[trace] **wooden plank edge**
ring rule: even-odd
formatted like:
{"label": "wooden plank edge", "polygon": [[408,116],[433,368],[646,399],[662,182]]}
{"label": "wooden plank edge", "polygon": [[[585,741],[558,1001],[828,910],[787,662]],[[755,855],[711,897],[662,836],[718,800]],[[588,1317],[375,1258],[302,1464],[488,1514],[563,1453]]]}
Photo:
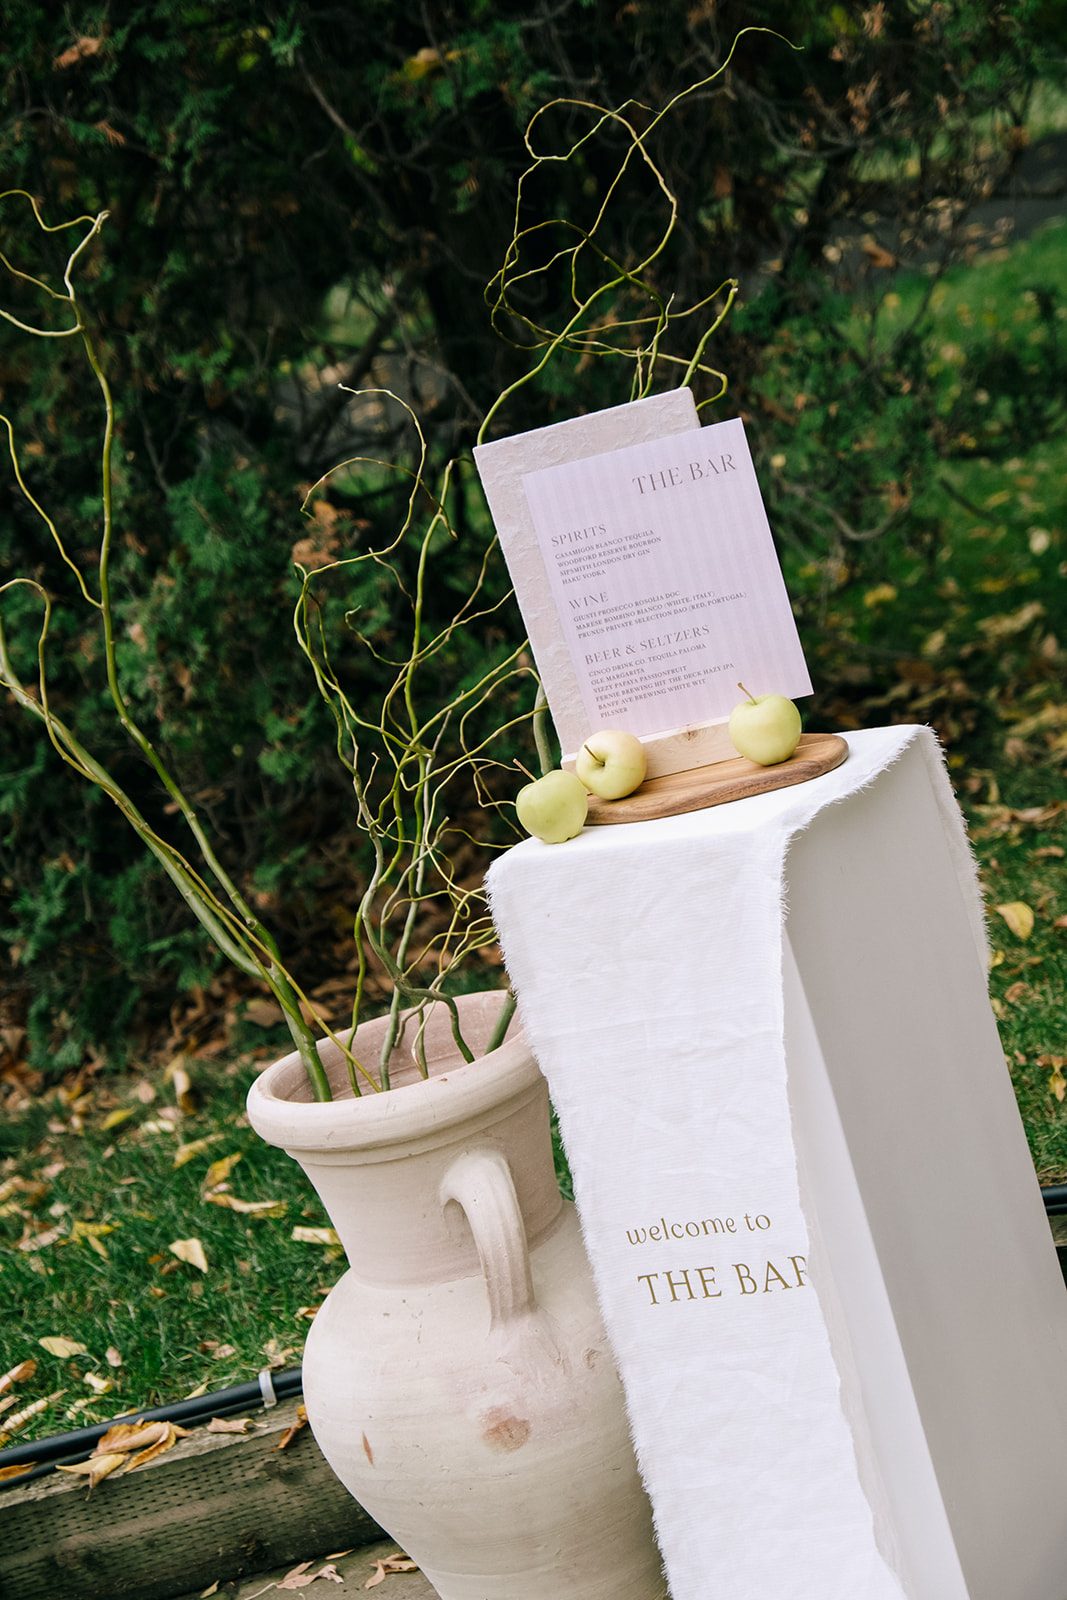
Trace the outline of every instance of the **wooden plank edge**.
{"label": "wooden plank edge", "polygon": [[375,1541],[386,1536],[336,1479],[307,1427],[283,1450],[277,1449],[283,1433],[297,1419],[297,1400],[251,1415],[255,1427],[248,1435],[214,1434],[200,1426],[170,1450],[126,1476],[105,1479],[87,1496],[85,1478],[56,1473],[0,1496],[0,1594],[18,1595],[20,1600],[168,1600],[225,1579]]}
{"label": "wooden plank edge", "polygon": [[590,796],[587,826],[613,825],[684,814],[806,782],[832,771],[848,758],[847,741],[833,734],[802,735],[796,751],[787,761],[766,768],[739,756],[713,765],[649,779],[630,795],[613,802]]}

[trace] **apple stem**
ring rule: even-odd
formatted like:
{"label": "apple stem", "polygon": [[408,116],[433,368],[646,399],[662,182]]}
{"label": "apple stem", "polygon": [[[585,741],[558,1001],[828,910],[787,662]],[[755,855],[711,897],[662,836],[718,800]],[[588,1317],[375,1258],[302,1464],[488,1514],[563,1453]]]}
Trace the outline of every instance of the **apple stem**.
{"label": "apple stem", "polygon": [[605,760],[595,755],[595,753],[590,750],[588,744],[583,744],[583,748],[598,765],[602,766],[606,765]]}
{"label": "apple stem", "polygon": [[736,684],[748,697],[753,704],[758,704],[755,698],[740,681]]}
{"label": "apple stem", "polygon": [[522,762],[515,758],[513,764],[532,782],[536,781],[533,776],[523,764]]}

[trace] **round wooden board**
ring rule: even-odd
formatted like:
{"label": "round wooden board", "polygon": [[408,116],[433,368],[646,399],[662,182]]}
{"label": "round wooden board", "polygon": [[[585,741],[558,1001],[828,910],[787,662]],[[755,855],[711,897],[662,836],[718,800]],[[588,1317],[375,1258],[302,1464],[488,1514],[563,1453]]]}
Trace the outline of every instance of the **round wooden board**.
{"label": "round wooden board", "polygon": [[841,765],[849,755],[846,740],[831,734],[803,734],[792,757],[774,766],[765,767],[741,757],[648,780],[630,795],[612,802],[589,796],[588,825],[619,824],[687,813],[797,784],[822,775]]}

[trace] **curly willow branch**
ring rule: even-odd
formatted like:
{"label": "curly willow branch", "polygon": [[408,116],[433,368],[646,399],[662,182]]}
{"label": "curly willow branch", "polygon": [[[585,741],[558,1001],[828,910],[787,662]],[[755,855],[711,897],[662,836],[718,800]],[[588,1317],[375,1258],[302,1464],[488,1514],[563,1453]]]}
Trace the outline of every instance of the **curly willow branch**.
{"label": "curly willow branch", "polygon": [[26,324],[3,311],[4,318],[35,338],[79,336],[100,395],[104,424],[99,473],[101,528],[97,560],[99,601],[92,596],[54,521],[25,485],[11,422],[3,417],[15,479],[30,506],[47,527],[63,561],[77,576],[81,599],[94,610],[103,635],[105,669],[110,697],[122,730],[154,770],[180,814],[222,896],[217,896],[183,853],[156,833],[125,790],[79,742],[70,726],[50,709],[47,692],[46,651],[52,603],[41,585],[21,578],[0,587],[0,598],[18,584],[29,584],[43,601],[43,620],[38,639],[36,694],[29,693],[19,678],[0,625],[0,680],[25,711],[43,721],[48,738],[62,759],[84,778],[105,792],[171,878],[179,893],[220,950],[240,970],[264,982],[279,1002],[317,1099],[330,1099],[330,1089],[312,1030],[300,1007],[308,1004],[281,960],[274,942],[225,871],[191,803],[152,742],[132,716],[122,690],[117,663],[110,566],[113,531],[113,479],[112,456],[115,416],[109,384],[91,331],[79,309],[73,282],[74,266],[107,217],[107,212],[55,226],[46,225],[34,197],[17,190],[0,194],[0,202],[17,196],[26,200],[40,229],[49,234],[88,223],[87,230],[65,263],[63,295],[2,257],[4,266],[15,277],[68,306],[74,323],[59,335]]}
{"label": "curly willow branch", "polygon": [[[2,416],[16,483],[42,523],[102,630],[108,692],[120,725],[166,789],[202,860],[204,872],[154,830],[113,776],[87,751],[49,703],[46,657],[52,603],[44,586],[26,578],[0,586],[0,606],[14,584],[28,584],[42,604],[35,686],[22,683],[0,624],[0,680],[26,712],[39,720],[61,758],[107,794],[160,864],[219,949],[241,970],[266,984],[281,1006],[317,1099],[330,1099],[329,1083],[307,1015],[312,1015],[346,1057],[353,1093],[389,1088],[391,1061],[413,1011],[412,1057],[426,1074],[424,1036],[430,1007],[445,1004],[459,1052],[471,1059],[448,983],[463,960],[493,940],[484,890],[464,879],[458,865],[472,835],[448,810],[453,792],[500,816],[504,808],[485,788],[488,773],[511,768],[490,753],[493,743],[530,721],[542,771],[551,765],[544,700],[522,641],[502,643],[494,617],[510,595],[494,599],[489,576],[500,555],[484,503],[475,519],[487,532],[470,590],[443,621],[430,625],[431,575],[437,548],[457,539],[449,506],[468,491],[469,464],[452,459],[432,469],[428,440],[411,405],[387,389],[341,390],[358,398],[385,398],[401,408],[414,431],[413,465],[356,455],[321,476],[303,499],[304,514],[341,471],[370,467],[396,476],[403,507],[391,536],[310,570],[296,562],[299,590],[291,618],[298,646],[334,722],[337,754],[351,778],[357,824],[369,841],[373,863],[352,922],[358,961],[350,1029],[358,1025],[373,971],[384,973],[389,994],[387,1030],[376,1070],[365,1067],[317,1015],[279,957],[277,947],[226,872],[191,803],[125,699],[117,661],[110,564],[113,534],[112,459],[116,415],[102,358],[75,296],[73,269],[106,220],[107,212],[50,227],[30,194],[11,189],[0,201],[23,200],[42,231],[83,230],[65,265],[62,293],[0,258],[11,276],[68,310],[71,325],[55,330],[32,326],[0,307],[0,317],[31,337],[79,339],[99,392],[104,422],[100,466],[99,598],[94,597],[53,520],[25,484],[11,422]],[[772,30],[747,28],[716,72],[678,94],[656,114],[632,101],[615,110],[563,98],[539,109],[525,132],[530,163],[518,181],[511,242],[486,294],[493,329],[530,357],[528,369],[491,404],[478,433],[480,443],[502,407],[563,354],[584,362],[614,355],[630,363],[630,397],[647,396],[664,372],[688,386],[700,375],[725,393],[726,377],[705,360],[706,348],[732,306],[738,286],[731,278],[691,306],[680,306],[654,275],[678,227],[679,205],[649,146],[677,109],[724,74],[743,36]],[[573,162],[592,142],[621,139],[624,149],[588,226],[560,218],[521,226],[536,174],[549,164]],[[364,568],[390,587],[394,618],[407,618],[405,643],[387,650],[354,627],[356,612],[335,597],[339,578],[356,579]],[[618,260],[607,239],[609,216],[632,181],[646,183],[659,221],[635,261]],[[329,658],[334,632],[360,642],[387,682],[378,704],[369,706]],[[568,301],[558,328],[540,324],[516,303],[534,280],[564,269]],[[591,125],[559,153],[534,147],[546,115],[555,109],[590,117]],[[471,670],[457,648],[465,629],[496,629],[489,653]],[[562,229],[565,240],[541,265],[525,266],[526,253]],[[666,345],[680,325],[695,331],[687,354]],[[507,1000],[489,1046],[500,1044],[515,1002]],[[524,713],[515,697],[533,682],[537,701]]]}
{"label": "curly willow branch", "polygon": [[[524,143],[532,161],[520,177],[516,191],[512,236],[503,264],[485,290],[493,328],[510,343],[539,355],[532,367],[499,395],[482,421],[477,440],[483,442],[498,411],[539,374],[560,351],[569,350],[583,356],[621,356],[634,364],[631,399],[651,393],[661,364],[682,368],[678,382],[688,387],[699,373],[719,383],[718,392],[700,403],[712,404],[726,393],[727,377],[702,359],[707,345],[730,309],[737,292],[736,280],[726,279],[712,294],[687,308],[677,308],[657,287],[650,273],[669,245],[678,225],[678,200],[649,149],[649,142],[677,110],[725,74],[742,39],[749,34],[767,34],[790,43],[772,29],[747,26],[736,35],[726,58],[714,72],[678,93],[657,113],[633,100],[614,110],[563,96],[538,109],[527,127]],[[543,166],[570,163],[606,130],[623,136],[626,149],[587,228],[567,219],[520,224],[530,186]],[[628,266],[614,260],[602,241],[608,214],[632,165],[641,166],[665,210],[659,235],[637,260]],[[558,331],[542,325],[516,303],[515,292],[563,262],[569,262],[571,315]],[[593,125],[560,152],[541,151],[534,145],[539,123],[549,112],[562,109],[592,115]],[[690,357],[679,357],[661,348],[669,327],[699,314],[725,295],[725,299],[711,325],[699,335]],[[523,247],[544,231],[562,227],[576,242],[557,250],[545,264],[525,269],[521,266]],[[644,316],[618,318],[610,314],[611,304],[626,291],[642,296],[655,308]],[[600,264],[604,276],[584,297],[578,290],[579,270],[589,259]],[[591,316],[607,302],[608,315],[599,326],[590,325]],[[642,132],[637,125],[637,112],[649,119]],[[617,336],[629,334],[633,343],[619,344]]]}

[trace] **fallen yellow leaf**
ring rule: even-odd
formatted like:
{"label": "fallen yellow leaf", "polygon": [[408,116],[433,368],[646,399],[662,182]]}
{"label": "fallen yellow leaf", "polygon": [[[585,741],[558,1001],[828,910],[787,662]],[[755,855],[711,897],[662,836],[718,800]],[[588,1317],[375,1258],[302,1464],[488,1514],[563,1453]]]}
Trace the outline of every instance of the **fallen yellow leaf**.
{"label": "fallen yellow leaf", "polygon": [[114,1380],[109,1377],[101,1377],[94,1373],[86,1373],[83,1380],[98,1395],[111,1391],[114,1387]]}
{"label": "fallen yellow leaf", "polygon": [[170,1084],[174,1091],[176,1100],[180,1109],[187,1113],[195,1109],[191,1093],[191,1080],[185,1064],[187,1059],[186,1055],[178,1055],[171,1060],[164,1072],[164,1082]]}
{"label": "fallen yellow leaf", "polygon": [[63,1235],[63,1229],[60,1225],[38,1233],[30,1233],[19,1241],[17,1247],[20,1251],[29,1252],[37,1252],[57,1242]]}
{"label": "fallen yellow leaf", "polygon": [[0,1446],[6,1444],[10,1438],[35,1416],[39,1415],[67,1391],[61,1389],[28,1405],[20,1411],[8,1417],[0,1434]]}
{"label": "fallen yellow leaf", "polygon": [[94,1448],[96,1453],[123,1452],[142,1449],[166,1438],[168,1425],[165,1421],[146,1423],[142,1417],[137,1422],[117,1422],[103,1435]]}
{"label": "fallen yellow leaf", "polygon": [[308,1574],[307,1570],[311,1565],[311,1561],[305,1561],[290,1571],[277,1585],[277,1589],[291,1591],[309,1586],[314,1581],[314,1576]]}
{"label": "fallen yellow leaf", "polygon": [[208,1272],[208,1262],[202,1245],[199,1239],[195,1238],[173,1241],[168,1248],[178,1259],[195,1267],[203,1273]]}
{"label": "fallen yellow leaf", "polygon": [[300,1353],[296,1347],[283,1347],[276,1338],[272,1338],[260,1347],[262,1353],[267,1359],[269,1367],[273,1370],[284,1366],[286,1359]]}
{"label": "fallen yellow leaf", "polygon": [[0,1394],[2,1394],[15,1383],[24,1382],[33,1376],[36,1370],[37,1363],[31,1359],[25,1359],[0,1377]]}
{"label": "fallen yellow leaf", "polygon": [[247,1215],[265,1217],[283,1217],[286,1213],[288,1204],[284,1201],[269,1200],[255,1201],[244,1201],[228,1193],[209,1193],[204,1196],[206,1202]]}
{"label": "fallen yellow leaf", "polygon": [[330,1246],[340,1246],[340,1240],[335,1230],[331,1227],[313,1227],[297,1225],[292,1231],[291,1239],[296,1242],[314,1243]]}
{"label": "fallen yellow leaf", "polygon": [[134,1115],[134,1108],[117,1108],[106,1115],[101,1125],[101,1131],[107,1131],[119,1125]]}
{"label": "fallen yellow leaf", "polygon": [[212,1189],[216,1187],[227,1179],[235,1166],[242,1160],[242,1152],[234,1152],[214,1162],[210,1165],[203,1181],[205,1189]]}
{"label": "fallen yellow leaf", "polygon": [[176,1167],[181,1167],[208,1149],[213,1144],[226,1137],[225,1133],[218,1132],[177,1147],[172,1163]]}
{"label": "fallen yellow leaf", "polygon": [[211,1433],[246,1434],[252,1425],[251,1419],[246,1417],[227,1419],[213,1418],[209,1421],[206,1431]]}
{"label": "fallen yellow leaf", "polygon": [[36,1467],[37,1463],[34,1462],[21,1465],[11,1466],[0,1468],[0,1482],[22,1475],[31,1471]]}
{"label": "fallen yellow leaf", "polygon": [[71,1225],[71,1238],[98,1238],[115,1231],[119,1224],[96,1223],[89,1221],[76,1220]]}
{"label": "fallen yellow leaf", "polygon": [[95,1446],[94,1455],[118,1454],[121,1460],[126,1462],[125,1471],[132,1471],[169,1449],[182,1437],[188,1437],[188,1431],[169,1421],[158,1421],[145,1425],[143,1419],[136,1423],[120,1423],[113,1425]]}
{"label": "fallen yellow leaf", "polygon": [[37,1180],[26,1179],[19,1176],[15,1176],[5,1181],[0,1187],[0,1203],[8,1201],[14,1194],[21,1194],[26,1204],[33,1207],[48,1194],[48,1183]]}
{"label": "fallen yellow leaf", "polygon": [[401,1572],[418,1571],[417,1563],[402,1555],[383,1560],[381,1559],[374,1561],[375,1571],[369,1579],[364,1583],[364,1590],[381,1584],[388,1574]]}
{"label": "fallen yellow leaf", "polygon": [[100,1224],[75,1220],[72,1224],[69,1240],[73,1242],[82,1240],[104,1260],[109,1260],[109,1254],[102,1241],[102,1236],[114,1231],[117,1225]]}
{"label": "fallen yellow leaf", "polygon": [[127,1460],[125,1455],[117,1452],[91,1456],[87,1461],[71,1465],[58,1465],[57,1470],[71,1474],[87,1476],[90,1490],[100,1481],[118,1468],[124,1466]]}
{"label": "fallen yellow leaf", "polygon": [[88,1353],[86,1345],[62,1336],[44,1336],[37,1341],[49,1353],[60,1358],[65,1359],[78,1355],[84,1355]]}
{"label": "fallen yellow leaf", "polygon": [[290,1571],[283,1580],[277,1584],[277,1589],[292,1591],[305,1588],[318,1579],[325,1579],[340,1584],[345,1582],[332,1563],[326,1563],[316,1572],[309,1572],[312,1562],[306,1561]]}
{"label": "fallen yellow leaf", "polygon": [[1014,935],[1021,940],[1026,940],[1031,934],[1034,924],[1034,910],[1026,903],[1019,900],[999,905],[994,908],[997,914],[1001,916]]}
{"label": "fallen yellow leaf", "polygon": [[191,1115],[195,1113],[197,1108],[197,1101],[192,1089],[191,1081],[186,1073],[177,1070],[172,1078],[178,1107],[184,1115]]}
{"label": "fallen yellow leaf", "polygon": [[1056,1067],[1050,1075],[1049,1082],[1050,1089],[1058,1101],[1062,1103],[1067,1095],[1067,1079],[1063,1075],[1059,1067]]}
{"label": "fallen yellow leaf", "polygon": [[287,1449],[302,1430],[307,1424],[308,1420],[305,1406],[302,1402],[297,1409],[296,1419],[284,1432],[279,1442],[274,1448],[279,1451]]}
{"label": "fallen yellow leaf", "polygon": [[[1047,805],[1015,810],[1011,812],[1013,819],[1035,825],[1050,820],[1063,809],[1062,801],[1054,801]],[[1056,707],[1057,719],[1062,721],[1067,714],[1067,707]],[[1051,849],[1056,850],[1056,846]]]}
{"label": "fallen yellow leaf", "polygon": [[167,1422],[166,1427],[166,1436],[155,1443],[142,1450],[130,1460],[128,1471],[132,1471],[141,1465],[145,1464],[172,1447],[182,1437],[187,1437],[189,1431],[182,1428],[172,1422]]}

